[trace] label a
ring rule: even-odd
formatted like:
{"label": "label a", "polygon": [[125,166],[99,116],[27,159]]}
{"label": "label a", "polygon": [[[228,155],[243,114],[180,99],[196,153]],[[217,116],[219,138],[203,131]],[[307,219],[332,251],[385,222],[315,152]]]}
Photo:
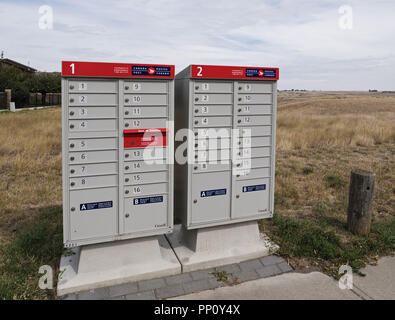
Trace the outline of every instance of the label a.
{"label": "label a", "polygon": [[200,194],[201,197],[207,197],[216,196],[225,195],[226,193],[226,189],[218,189],[214,190],[211,190],[201,191]]}
{"label": "label a", "polygon": [[105,202],[100,202],[86,203],[80,204],[80,211],[92,210],[97,209],[102,209],[109,208],[113,207],[113,201],[103,201]]}
{"label": "label a", "polygon": [[266,190],[266,184],[260,184],[262,185],[245,186],[242,187],[242,192],[250,192]]}

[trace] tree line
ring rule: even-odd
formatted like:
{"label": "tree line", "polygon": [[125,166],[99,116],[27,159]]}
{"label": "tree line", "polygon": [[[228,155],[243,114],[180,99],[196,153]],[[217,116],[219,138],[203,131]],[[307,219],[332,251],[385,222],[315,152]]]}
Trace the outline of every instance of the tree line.
{"label": "tree line", "polygon": [[24,72],[13,66],[2,64],[0,67],[0,93],[6,89],[12,89],[12,100],[19,106],[27,105],[29,101],[29,92],[38,92],[44,95],[47,93],[57,93],[61,92],[61,77],[60,73],[52,73],[42,72],[32,73]]}

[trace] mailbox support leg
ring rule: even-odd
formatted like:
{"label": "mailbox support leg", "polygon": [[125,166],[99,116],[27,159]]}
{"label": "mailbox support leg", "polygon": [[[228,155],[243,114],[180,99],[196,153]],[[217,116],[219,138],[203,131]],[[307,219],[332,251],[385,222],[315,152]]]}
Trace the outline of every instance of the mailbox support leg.
{"label": "mailbox support leg", "polygon": [[131,282],[175,275],[181,273],[181,266],[169,244],[163,235],[136,239],[105,243],[84,246],[72,250],[73,254],[68,253],[62,256],[60,266],[60,275],[57,290],[57,294],[61,296],[66,294],[79,292]]}
{"label": "mailbox support leg", "polygon": [[274,245],[263,239],[259,231],[257,221],[250,221],[241,223],[191,230],[186,230],[180,225],[175,226],[173,234],[166,235],[182,266],[182,272],[187,272],[216,267],[262,257],[270,254],[270,248]]}

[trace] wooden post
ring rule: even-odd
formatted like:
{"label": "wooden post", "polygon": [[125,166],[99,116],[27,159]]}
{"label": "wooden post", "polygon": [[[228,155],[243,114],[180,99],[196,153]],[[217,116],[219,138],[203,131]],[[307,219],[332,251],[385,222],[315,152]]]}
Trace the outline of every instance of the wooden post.
{"label": "wooden post", "polygon": [[375,174],[361,169],[351,171],[349,195],[349,202],[347,214],[347,222],[348,228],[352,233],[360,235],[366,235],[370,232],[370,228],[372,215],[372,203],[374,190]]}
{"label": "wooden post", "polygon": [[6,97],[6,109],[10,110],[11,96],[11,89],[5,89]]}

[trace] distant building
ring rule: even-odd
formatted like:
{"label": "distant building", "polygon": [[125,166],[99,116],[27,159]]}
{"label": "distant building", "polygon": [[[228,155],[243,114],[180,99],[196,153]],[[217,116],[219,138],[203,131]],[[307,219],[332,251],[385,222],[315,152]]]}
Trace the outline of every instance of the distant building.
{"label": "distant building", "polygon": [[8,65],[13,66],[19,69],[24,72],[31,73],[35,73],[37,70],[29,66],[28,66],[7,58],[1,58],[0,61],[0,66],[3,65]]}

